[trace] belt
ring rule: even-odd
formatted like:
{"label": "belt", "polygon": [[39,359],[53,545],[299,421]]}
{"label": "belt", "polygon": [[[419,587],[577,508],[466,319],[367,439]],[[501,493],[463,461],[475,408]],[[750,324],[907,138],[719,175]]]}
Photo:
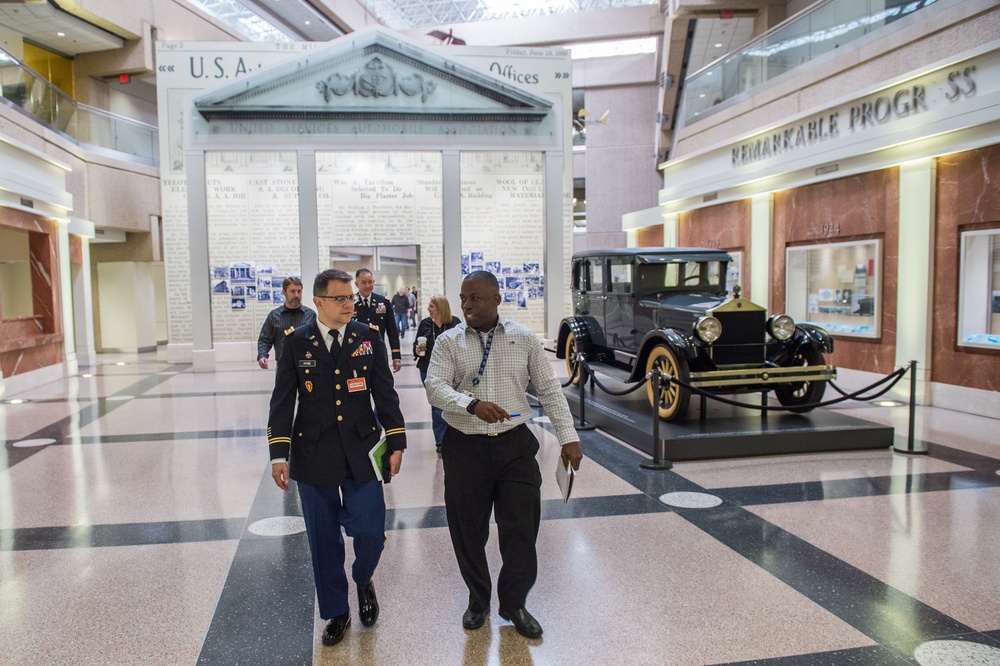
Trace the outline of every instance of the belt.
{"label": "belt", "polygon": [[527,428],[527,424],[521,424],[511,429],[503,432],[497,433],[486,433],[485,436],[488,437],[500,437],[509,435],[514,433],[523,428]]}

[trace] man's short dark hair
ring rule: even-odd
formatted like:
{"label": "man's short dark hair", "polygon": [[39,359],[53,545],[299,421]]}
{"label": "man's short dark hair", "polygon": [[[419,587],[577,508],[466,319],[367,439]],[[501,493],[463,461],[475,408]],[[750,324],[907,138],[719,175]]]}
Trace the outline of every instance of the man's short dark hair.
{"label": "man's short dark hair", "polygon": [[292,276],[293,277],[287,277],[283,280],[282,285],[282,291],[287,291],[288,287],[293,284],[302,288],[303,284],[300,278]]}
{"label": "man's short dark hair", "polygon": [[328,269],[318,273],[314,281],[313,290],[313,296],[321,296],[326,295],[329,281],[341,281],[350,284],[352,280],[350,274],[338,269]]}
{"label": "man's short dark hair", "polygon": [[495,275],[489,271],[481,270],[475,270],[468,274],[463,280],[463,282],[474,281],[481,281],[486,283],[499,294],[500,289],[498,281]]}
{"label": "man's short dark hair", "polygon": [[366,268],[361,268],[356,271],[355,276],[356,279],[360,277],[362,274],[366,273],[372,275],[372,271],[370,269]]}

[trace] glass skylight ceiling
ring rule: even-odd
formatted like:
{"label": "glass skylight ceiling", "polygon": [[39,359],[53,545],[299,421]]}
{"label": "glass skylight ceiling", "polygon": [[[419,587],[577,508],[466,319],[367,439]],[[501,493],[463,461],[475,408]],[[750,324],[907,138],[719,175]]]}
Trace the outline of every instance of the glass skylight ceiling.
{"label": "glass skylight ceiling", "polygon": [[291,37],[277,27],[248,8],[237,0],[188,0],[191,4],[195,5],[238,30],[252,41],[284,43],[293,41]]}
{"label": "glass skylight ceiling", "polygon": [[583,11],[659,4],[659,0],[361,0],[383,25],[396,30],[481,21],[530,17]]}

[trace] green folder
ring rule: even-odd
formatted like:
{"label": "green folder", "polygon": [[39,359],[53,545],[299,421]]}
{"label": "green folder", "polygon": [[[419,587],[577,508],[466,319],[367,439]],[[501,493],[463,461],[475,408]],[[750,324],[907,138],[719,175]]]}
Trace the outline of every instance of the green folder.
{"label": "green folder", "polygon": [[[369,451],[369,457],[377,478],[380,482],[389,483],[392,476],[388,474],[387,457],[388,451],[386,438],[382,437],[378,443]],[[386,472],[384,475],[383,470]]]}

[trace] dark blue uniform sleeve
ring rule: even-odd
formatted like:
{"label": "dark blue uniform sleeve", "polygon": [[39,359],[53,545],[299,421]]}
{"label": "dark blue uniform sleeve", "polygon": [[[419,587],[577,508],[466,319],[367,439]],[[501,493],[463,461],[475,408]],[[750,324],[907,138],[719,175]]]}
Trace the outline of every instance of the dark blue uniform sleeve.
{"label": "dark blue uniform sleeve", "polygon": [[386,358],[386,352],[381,333],[373,331],[374,360],[373,373],[370,390],[379,421],[386,437],[387,447],[390,451],[404,450],[406,446],[405,425],[399,403],[399,398],[394,386],[393,374]]}
{"label": "dark blue uniform sleeve", "polygon": [[267,432],[270,456],[269,460],[288,459],[290,446],[297,392],[297,377],[294,354],[287,348],[278,363],[278,367],[270,404]]}

